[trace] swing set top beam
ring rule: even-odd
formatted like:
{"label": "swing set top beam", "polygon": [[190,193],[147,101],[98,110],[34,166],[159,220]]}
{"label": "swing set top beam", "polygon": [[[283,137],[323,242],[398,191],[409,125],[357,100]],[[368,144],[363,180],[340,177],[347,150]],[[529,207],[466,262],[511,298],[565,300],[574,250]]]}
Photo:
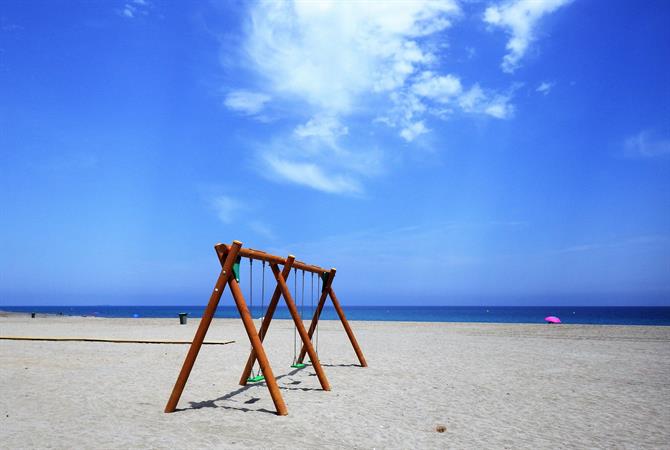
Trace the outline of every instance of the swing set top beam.
{"label": "swing set top beam", "polygon": [[[241,257],[263,261],[282,265],[286,265],[287,258],[267,253],[263,251],[249,248],[240,248],[238,254]],[[330,271],[319,266],[307,264],[303,262],[295,260],[290,267],[309,272],[319,274],[326,273]],[[214,246],[217,251],[221,251],[225,249],[225,253],[231,250],[231,245],[219,243]]]}

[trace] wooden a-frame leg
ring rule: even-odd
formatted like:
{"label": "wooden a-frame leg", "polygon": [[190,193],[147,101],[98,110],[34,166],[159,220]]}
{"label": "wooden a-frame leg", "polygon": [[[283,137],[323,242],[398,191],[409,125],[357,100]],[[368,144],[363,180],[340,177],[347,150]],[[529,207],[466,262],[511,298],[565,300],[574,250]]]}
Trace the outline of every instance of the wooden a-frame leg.
{"label": "wooden a-frame leg", "polygon": [[[328,294],[328,290],[327,288],[331,285],[336,272],[336,269],[333,268],[329,273],[328,277],[322,289],[317,307],[312,318],[308,332],[308,336],[311,341],[315,331],[323,308]],[[304,344],[297,360],[299,363],[303,363],[307,352]]]}
{"label": "wooden a-frame leg", "polygon": [[[277,307],[281,293],[281,287],[277,284],[274,291],[259,330],[259,337],[262,343],[268,331],[269,326]],[[255,352],[252,348],[245,367],[239,382],[239,384],[243,386],[247,384],[247,380],[251,374],[255,361],[256,363],[257,356]],[[291,266],[284,266],[282,273],[283,278],[286,280],[290,274]]]}
{"label": "wooden a-frame leg", "polygon": [[164,411],[167,413],[174,412],[194,364],[207,332],[210,325],[219,302],[232,271],[232,267],[241,246],[240,241],[234,241],[224,263],[207,306],[205,310],[184,362]]}
{"label": "wooden a-frame leg", "polygon": [[344,314],[344,312],[336,296],[332,287],[328,287],[328,292],[337,313],[341,321],[362,367],[367,367],[367,363],[360,348],[353,332]]}
{"label": "wooden a-frame leg", "polygon": [[[327,296],[330,296],[337,313],[341,321],[354,350],[362,367],[367,367],[367,363],[353,332],[347,320],[343,310],[331,286],[337,269],[332,268],[330,272],[327,280],[325,284],[316,310],[309,328],[309,338],[311,339],[315,330]],[[304,346],[297,361],[301,362],[303,361],[306,353]]]}
{"label": "wooden a-frame leg", "polygon": [[[280,272],[277,264],[271,262],[270,266],[277,281],[280,287],[290,313],[303,343],[303,347],[305,347],[309,355],[318,378],[323,390],[329,391],[330,387],[329,383],[305,329],[297,308],[293,300],[288,287]],[[294,260],[293,255],[288,256],[285,267],[290,268]]]}
{"label": "wooden a-frame leg", "polygon": [[[258,333],[258,334],[260,340],[262,343],[266,334],[275,311],[281,294],[281,288],[277,285],[270,301],[265,315]],[[256,351],[252,348],[242,375],[240,379],[239,384],[243,386],[247,385],[247,380],[251,374],[253,366],[257,359]],[[228,250],[224,244],[218,244],[215,247],[221,264],[223,264]],[[285,267],[282,273],[285,279],[289,276],[291,267]]]}
{"label": "wooden a-frame leg", "polygon": [[231,291],[251,344],[256,354],[269,391],[276,408],[278,415],[287,415],[288,411],[280,392],[278,385],[274,376],[266,354],[264,350],[241,290],[235,278],[231,276],[229,283]]}

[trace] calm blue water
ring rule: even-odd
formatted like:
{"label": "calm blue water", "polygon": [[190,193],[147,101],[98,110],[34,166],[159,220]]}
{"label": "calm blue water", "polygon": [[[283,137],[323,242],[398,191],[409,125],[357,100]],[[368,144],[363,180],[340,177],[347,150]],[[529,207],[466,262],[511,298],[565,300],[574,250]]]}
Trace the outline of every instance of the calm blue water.
{"label": "calm blue water", "polygon": [[[428,306],[421,307],[407,306],[345,306],[345,312],[349,320],[392,321],[447,322],[540,323],[544,323],[544,317],[551,315],[558,316],[564,323],[573,324],[670,325],[670,307],[553,307],[549,306],[537,307],[490,307]],[[1,310],[20,312],[30,312],[85,316],[112,317],[176,318],[180,312],[187,312],[190,317],[201,317],[205,306],[0,306]],[[225,318],[234,318],[239,317],[235,306],[222,306],[217,309],[216,317]],[[338,319],[334,308],[325,307],[321,318],[327,320]],[[287,308],[278,308],[274,318],[290,319]],[[301,316],[306,320],[311,318],[312,310],[306,306]],[[255,306],[252,312],[255,318],[263,315],[263,311]]]}

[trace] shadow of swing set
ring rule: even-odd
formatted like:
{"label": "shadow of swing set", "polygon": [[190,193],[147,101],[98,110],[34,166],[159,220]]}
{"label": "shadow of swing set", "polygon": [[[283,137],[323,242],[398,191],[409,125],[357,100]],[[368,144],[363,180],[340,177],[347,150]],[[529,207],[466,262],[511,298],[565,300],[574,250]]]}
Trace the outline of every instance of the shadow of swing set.
{"label": "shadow of swing set", "polygon": [[[174,412],[204,340],[226,285],[230,287],[231,292],[252,347],[249,357],[239,382],[243,386],[250,382],[265,381],[278,415],[287,415],[288,411],[264,349],[263,342],[280,298],[284,298],[302,343],[302,348],[292,367],[304,368],[304,357],[308,355],[323,390],[330,391],[330,386],[311,341],[327,297],[330,298],[362,367],[367,367],[366,361],[334,291],[332,285],[336,269],[326,270],[320,267],[297,261],[292,254],[285,258],[256,250],[242,248],[241,241],[233,241],[232,245],[220,244],[214,245],[222,268],[165,409],[166,413]],[[277,283],[259,330],[257,331],[254,322],[239,284],[239,263],[242,257],[251,260],[259,260],[268,263]],[[321,294],[308,331],[306,330],[286,281],[292,269],[316,274],[324,280]],[[251,376],[255,361],[258,361],[262,375]]]}

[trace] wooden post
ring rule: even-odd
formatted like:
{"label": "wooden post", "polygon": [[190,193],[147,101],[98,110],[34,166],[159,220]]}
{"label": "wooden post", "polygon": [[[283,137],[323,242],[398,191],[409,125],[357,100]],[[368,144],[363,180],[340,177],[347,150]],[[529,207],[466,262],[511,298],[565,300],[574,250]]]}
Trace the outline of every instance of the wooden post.
{"label": "wooden post", "polygon": [[[308,336],[311,339],[315,330],[327,296],[330,296],[337,313],[342,323],[362,367],[367,367],[367,363],[359,346],[352,330],[345,316],[342,308],[331,286],[337,269],[333,268],[329,273],[328,278],[324,284],[320,299],[310,325]],[[299,362],[303,362],[306,352],[304,345],[298,359]]]}
{"label": "wooden post", "polygon": [[[309,355],[318,378],[324,391],[330,391],[329,383],[320,363],[305,329],[301,318],[284,279],[281,275],[277,264],[271,263],[271,267],[276,280],[281,289],[282,293],[301,339]],[[285,267],[289,267],[293,264],[294,257],[290,254],[286,261]]]}
{"label": "wooden post", "polygon": [[278,415],[288,415],[287,408],[282,397],[277,383],[257,332],[251,316],[238,283],[234,277],[230,277],[229,283],[231,291],[251,344],[258,358],[259,363],[269,391],[276,408]]}
{"label": "wooden post", "polygon": [[367,367],[367,363],[359,346],[352,330],[344,314],[344,312],[331,286],[328,290],[330,297],[352,345],[362,367]]}
{"label": "wooden post", "polygon": [[238,241],[234,241],[224,263],[207,306],[204,312],[197,330],[167,404],[164,411],[167,413],[174,412],[199,352],[217,307],[226,285],[231,277],[232,267],[242,244]]}
{"label": "wooden post", "polygon": [[[337,269],[332,269],[329,273],[328,277],[322,288],[318,304],[311,321],[308,333],[308,336],[311,341],[317,325],[328,294],[326,287],[330,287],[334,278]],[[303,363],[306,355],[306,349],[304,345],[300,352],[299,356],[297,360],[299,363]],[[317,274],[320,276],[322,274]]]}
{"label": "wooden post", "polygon": [[[270,301],[259,331],[259,337],[262,343],[263,342],[279,301],[281,294],[281,289],[278,283]],[[253,348],[251,351],[239,382],[239,384],[243,386],[247,384],[247,380],[251,374],[255,361],[256,363],[257,356]],[[291,266],[285,265],[282,271],[282,277],[286,280],[290,274]]]}

